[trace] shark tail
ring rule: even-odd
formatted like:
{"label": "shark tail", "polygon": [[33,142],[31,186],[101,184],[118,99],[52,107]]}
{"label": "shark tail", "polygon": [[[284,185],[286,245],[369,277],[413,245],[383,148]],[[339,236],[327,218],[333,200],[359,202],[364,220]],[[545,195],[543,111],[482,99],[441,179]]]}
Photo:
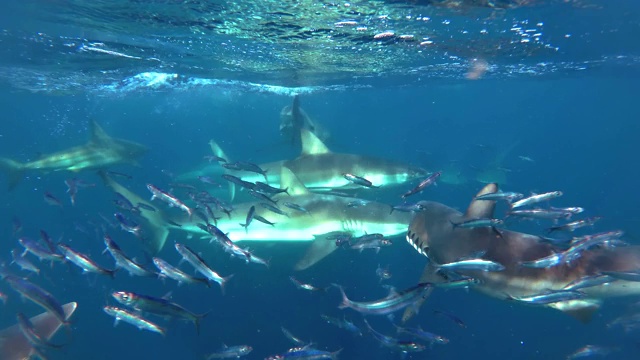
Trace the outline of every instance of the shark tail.
{"label": "shark tail", "polygon": [[232,278],[233,278],[234,274],[232,274],[222,278],[222,280],[220,282],[220,286],[222,294],[224,295],[226,292],[226,285],[228,281]]}
{"label": "shark tail", "polygon": [[[218,157],[225,159],[228,163],[230,160],[222,149],[217,142],[212,139],[212,140],[209,141],[209,145],[213,154]],[[230,199],[232,202],[235,196],[235,184],[231,182],[229,182],[229,193]]]}
{"label": "shark tail", "polygon": [[25,168],[24,164],[18,162],[11,159],[5,158],[0,158],[0,169],[8,174],[9,186],[9,190],[11,190],[17,186],[24,177],[24,172]]}

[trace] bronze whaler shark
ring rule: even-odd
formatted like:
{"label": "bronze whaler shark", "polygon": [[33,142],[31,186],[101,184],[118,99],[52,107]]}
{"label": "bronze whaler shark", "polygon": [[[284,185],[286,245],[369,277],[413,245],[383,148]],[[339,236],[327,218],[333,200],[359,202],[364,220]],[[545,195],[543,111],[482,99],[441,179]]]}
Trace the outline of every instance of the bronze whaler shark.
{"label": "bronze whaler shark", "polygon": [[[442,264],[449,263],[484,251],[482,258],[499,263],[505,267],[504,271],[491,272],[475,271],[459,271],[460,275],[468,276],[481,281],[474,289],[496,298],[509,299],[542,294],[548,291],[561,290],[571,282],[606,271],[626,272],[640,269],[640,246],[630,246],[607,249],[601,248],[586,251],[574,261],[547,268],[529,268],[521,266],[522,262],[533,261],[563,250],[542,241],[539,236],[501,229],[499,233],[490,227],[480,228],[462,228],[453,226],[467,219],[482,218],[494,218],[495,201],[473,200],[464,214],[441,203],[426,201],[419,202],[425,209],[416,214],[410,224],[406,237],[407,241],[421,254],[427,256],[430,260],[423,273],[420,282],[442,282],[447,281],[431,263]],[[575,317],[583,322],[589,321],[594,311],[598,309],[605,298],[640,295],[640,282],[619,281],[581,289],[586,295],[581,299],[557,302],[545,305],[562,311]],[[494,183],[485,186],[476,196],[498,192],[498,186]],[[403,320],[408,320],[414,313],[409,308],[404,315]]]}
{"label": "bronze whaler shark", "polygon": [[[303,270],[310,267],[337,249],[335,242],[326,238],[337,233],[347,233],[355,237],[367,234],[378,233],[391,236],[403,234],[411,218],[411,214],[399,212],[389,213],[389,205],[373,201],[367,201],[356,207],[347,205],[358,199],[310,192],[292,171],[283,166],[279,169],[280,188],[288,188],[289,194],[278,194],[272,199],[295,203],[308,211],[306,212],[292,210],[288,212],[287,216],[263,209],[258,202],[249,202],[234,204],[234,209],[229,216],[222,216],[217,223],[218,228],[234,242],[244,243],[283,244],[309,244],[307,252],[295,266],[295,270]],[[144,220],[145,244],[148,252],[156,253],[162,249],[166,240],[169,230],[180,231],[195,235],[208,236],[207,232],[197,225],[204,222],[177,212],[171,213],[161,210],[151,211],[141,207],[140,214]],[[126,198],[134,204],[141,203],[152,207],[153,205],[138,196],[103,173],[101,173],[106,185]],[[243,226],[247,213],[253,205],[257,214],[276,224],[272,226],[255,220],[248,229]],[[210,245],[214,250],[218,245]]]}
{"label": "bronze whaler shark", "polygon": [[[5,360],[21,360],[34,358],[34,355],[42,359],[42,355],[33,346],[23,334],[17,324],[8,328],[0,330],[0,359]],[[30,319],[32,325],[35,332],[44,340],[50,340],[57,332],[63,324],[54,315],[49,312],[45,312]],[[77,302],[71,302],[62,306],[66,320],[70,319],[77,307]]]}
{"label": "bronze whaler shark", "polygon": [[137,165],[137,159],[149,150],[146,146],[130,141],[110,137],[94,120],[90,124],[92,137],[88,143],[50,154],[43,155],[40,159],[25,163],[21,163],[11,159],[0,158],[0,168],[9,174],[9,189],[14,188],[22,179],[25,171],[39,171],[43,172],[62,171],[69,171],[76,172],[88,169],[101,169],[113,165],[124,163]]}

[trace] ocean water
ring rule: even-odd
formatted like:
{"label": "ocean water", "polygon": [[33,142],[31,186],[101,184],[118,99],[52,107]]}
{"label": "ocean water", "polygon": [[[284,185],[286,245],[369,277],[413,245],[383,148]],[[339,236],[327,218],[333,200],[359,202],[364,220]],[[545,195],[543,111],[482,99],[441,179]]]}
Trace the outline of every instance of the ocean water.
{"label": "ocean water", "polygon": [[[97,121],[110,136],[143,144],[150,149],[134,164],[117,164],[106,168],[132,176],[115,179],[145,199],[151,196],[145,185],[151,183],[173,192],[191,206],[185,191],[175,187],[176,176],[205,165],[211,139],[217,141],[230,158],[259,164],[298,157],[301,149],[280,133],[280,112],[297,95],[306,114],[331,134],[325,143],[333,152],[381,157],[444,173],[441,180],[411,200],[434,200],[463,211],[484,184],[477,174],[492,169],[502,189],[524,193],[560,190],[565,194],[551,205],[585,207],[585,212],[575,217],[602,216],[596,226],[576,233],[580,235],[620,229],[629,245],[639,245],[638,184],[640,64],[640,6],[633,1],[418,1],[332,2],[99,1],[31,1],[0,5],[2,22],[0,37],[0,157],[26,162],[88,142],[91,121]],[[40,230],[86,254],[104,267],[113,268],[113,259],[104,251],[103,236],[106,231],[130,256],[151,269],[150,256],[138,238],[112,226],[114,194],[93,170],[26,171],[19,184],[0,197],[0,260],[13,272],[46,289],[61,303],[78,302],[69,332],[61,331],[51,341],[65,345],[60,349],[44,349],[47,359],[201,359],[225,346],[246,344],[254,347],[246,359],[262,359],[295,346],[281,333],[282,326],[320,350],[340,351],[340,359],[543,359],[562,359],[589,343],[611,349],[610,359],[638,359],[639,333],[608,325],[617,317],[633,312],[640,295],[608,299],[587,325],[555,310],[491,298],[473,290],[435,290],[409,324],[447,337],[450,343],[407,354],[381,346],[366,330],[362,315],[350,309],[339,310],[340,294],[334,287],[323,294],[296,289],[288,276],[322,287],[340,283],[353,300],[375,300],[387,295],[384,283],[401,290],[415,285],[428,260],[405,242],[403,233],[392,237],[393,245],[380,251],[339,249],[310,269],[295,272],[293,265],[305,252],[306,242],[239,242],[272,262],[269,268],[231,258],[218,247],[178,229],[171,230],[165,247],[156,255],[176,265],[180,259],[172,244],[179,241],[193,247],[222,275],[234,274],[223,294],[218,286],[178,285],[173,281],[129,276],[123,269],[111,277],[82,273],[75,265],[43,262],[26,255],[41,271],[31,275],[11,263],[11,249],[20,249],[18,237],[38,238]],[[165,337],[121,323],[116,328],[102,307],[116,304],[110,293],[122,290],[160,297],[170,292],[171,300],[196,313],[210,312],[202,321],[199,335],[191,323],[148,316],[168,331]],[[32,317],[44,311],[0,281],[0,291],[9,297],[0,307],[0,329],[14,325],[18,311]],[[401,204],[400,195],[418,184],[417,178],[402,185],[355,191],[354,196],[387,204]],[[366,316],[375,330],[394,337],[402,312],[392,317]],[[542,235],[552,221],[508,222],[509,229]],[[326,323],[320,314],[351,320],[364,331],[361,337]],[[75,178],[96,186],[79,189],[74,206],[70,203],[65,180]],[[433,312],[448,311],[464,321],[466,329]],[[387,265],[393,277],[381,283],[375,271]],[[42,199],[47,191],[60,200],[61,206],[51,206]],[[212,190],[213,195],[229,202],[225,187]],[[9,189],[9,175],[0,173],[0,189]],[[180,213],[155,200],[159,212]],[[242,192],[233,204],[252,200]],[[19,219],[22,229],[15,234],[12,219]],[[210,174],[223,182],[221,167]],[[503,218],[507,207],[499,206],[496,217]],[[193,275],[186,263],[180,267]]]}

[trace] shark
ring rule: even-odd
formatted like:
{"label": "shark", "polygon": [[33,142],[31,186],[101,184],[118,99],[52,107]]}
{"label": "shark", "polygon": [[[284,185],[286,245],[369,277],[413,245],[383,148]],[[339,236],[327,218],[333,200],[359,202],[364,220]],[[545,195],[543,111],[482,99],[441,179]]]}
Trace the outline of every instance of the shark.
{"label": "shark", "polygon": [[[280,176],[282,167],[286,167],[292,171],[307,188],[313,192],[324,192],[336,190],[354,190],[367,189],[346,179],[344,174],[353,174],[368,180],[377,188],[398,185],[427,175],[429,173],[424,169],[401,162],[363,155],[332,152],[315,134],[306,128],[301,128],[301,136],[302,150],[299,156],[290,160],[282,160],[259,165],[262,169],[266,171],[265,175],[242,171],[230,170],[227,172],[248,182],[265,181],[272,186],[278,186],[281,181]],[[212,139],[209,144],[214,155],[224,158],[229,159],[221,147]],[[230,192],[232,199],[235,194],[235,186],[231,183]]]}
{"label": "shark", "polygon": [[[472,288],[489,296],[502,299],[510,299],[541,294],[551,290],[560,290],[572,282],[593,275],[597,275],[604,271],[633,271],[640,268],[640,246],[629,246],[585,251],[580,258],[571,262],[547,268],[523,268],[520,263],[539,259],[562,250],[551,244],[543,242],[539,236],[515,231],[505,230],[496,231],[491,228],[462,228],[453,226],[467,219],[494,218],[495,201],[473,200],[464,214],[439,202],[421,201],[424,210],[416,214],[411,221],[405,238],[413,248],[429,259],[419,282],[447,282],[446,277],[439,272],[433,264],[442,264],[456,261],[473,254],[484,253],[482,258],[502,264],[506,269],[497,272],[461,271],[460,275],[472,277],[481,282]],[[584,298],[553,303],[545,305],[573,316],[583,322],[588,322],[606,298],[640,295],[640,283],[619,280],[608,284],[581,289],[585,294]],[[498,192],[498,185],[493,182],[483,187],[477,196]],[[414,311],[408,308],[402,320],[407,320],[413,316]]]}
{"label": "shark", "polygon": [[[274,201],[294,203],[304,208],[306,212],[288,209],[288,216],[275,213],[264,208],[257,202],[247,202],[235,204],[232,213],[219,219],[217,225],[232,241],[242,244],[309,244],[306,253],[295,265],[295,270],[304,270],[314,265],[337,249],[335,242],[327,238],[337,233],[347,233],[353,236],[375,233],[381,233],[388,237],[404,234],[412,216],[408,213],[396,212],[390,213],[390,205],[372,201],[362,201],[358,199],[311,192],[289,168],[283,165],[280,169],[280,186],[288,189],[288,194],[284,193],[273,197]],[[209,234],[197,225],[203,222],[177,212],[150,211],[141,207],[141,216],[146,220],[144,224],[150,235],[147,240],[147,248],[154,252],[161,251],[170,230],[205,236]],[[121,194],[133,203],[152,205],[106,175],[102,173],[103,180],[108,187]],[[270,225],[254,220],[247,229],[242,225],[245,221],[247,213],[253,205],[256,213],[275,225]],[[355,200],[359,200],[359,206],[355,207],[347,205]]]}
{"label": "shark", "polygon": [[[0,359],[5,360],[17,360],[30,359],[38,354],[37,349],[34,349],[21,332],[17,324],[10,327],[0,330]],[[50,340],[56,334],[63,324],[54,316],[50,312],[45,312],[41,314],[33,317],[30,320],[36,333],[44,340]],[[71,302],[66,304],[62,307],[64,311],[65,319],[69,320],[77,308],[77,302]]]}
{"label": "shark", "polygon": [[95,121],[90,121],[91,138],[86,144],[73,147],[53,153],[43,155],[40,159],[24,163],[6,158],[0,158],[0,169],[7,173],[9,177],[9,189],[14,188],[22,179],[25,172],[30,171],[50,172],[61,171],[77,172],[89,169],[99,169],[122,163],[137,165],[137,160],[149,150],[146,146],[126,140],[114,138],[108,135]]}

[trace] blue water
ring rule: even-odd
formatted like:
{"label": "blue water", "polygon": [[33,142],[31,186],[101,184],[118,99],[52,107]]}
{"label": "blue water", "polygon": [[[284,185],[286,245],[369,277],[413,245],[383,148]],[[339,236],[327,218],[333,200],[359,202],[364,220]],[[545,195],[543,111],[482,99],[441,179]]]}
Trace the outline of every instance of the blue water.
{"label": "blue water", "polygon": [[[443,70],[431,78],[428,72],[394,74],[366,79],[316,74],[307,81],[284,78],[269,82],[270,74],[246,72],[234,79],[232,72],[208,76],[190,68],[177,79],[156,85],[137,81],[136,75],[148,72],[172,73],[181,67],[166,68],[152,63],[132,66],[83,58],[77,64],[51,64],[77,53],[43,52],[36,33],[39,22],[7,26],[1,86],[0,156],[25,161],[88,141],[90,119],[96,120],[112,136],[144,144],[150,149],[137,166],[119,165],[111,169],[132,175],[126,186],[147,198],[146,182],[169,188],[169,173],[179,174],[197,167],[209,153],[208,141],[215,138],[232,158],[259,163],[294,157],[299,153],[279,134],[280,109],[291,104],[292,94],[300,93],[303,110],[332,134],[326,145],[335,152],[364,154],[403,161],[432,170],[456,171],[464,181],[458,185],[442,182],[417,196],[463,210],[482,185],[475,178],[478,169],[487,168],[502,153],[506,177],[503,189],[525,193],[561,190],[565,193],[556,205],[585,207],[585,216],[603,216],[593,231],[625,230],[625,241],[640,246],[637,185],[640,124],[637,100],[640,93],[637,40],[640,30],[638,4],[620,2],[624,11],[570,8],[554,3],[504,11],[503,19],[549,16],[545,26],[555,32],[548,43],[563,42],[562,34],[574,30],[574,41],[563,54],[511,62],[508,56],[494,59],[495,69],[478,81],[465,80],[466,60],[450,60],[451,73]],[[321,314],[350,319],[364,330],[363,316],[349,309],[338,310],[339,293],[316,294],[295,289],[288,276],[323,287],[335,282],[345,286],[350,297],[358,300],[380,298],[387,294],[374,273],[379,264],[388,265],[393,277],[387,283],[401,289],[415,285],[427,261],[398,236],[392,247],[376,252],[337,251],[316,266],[298,273],[291,266],[303,253],[304,245],[259,247],[259,254],[274,261],[271,269],[246,264],[217,250],[205,256],[222,275],[235,274],[223,295],[217,286],[177,285],[174,281],[131,277],[122,270],[113,278],[82,274],[72,265],[39,263],[34,257],[28,257],[41,268],[41,275],[28,278],[52,293],[62,304],[74,300],[80,305],[73,317],[71,337],[63,331],[53,340],[68,343],[60,350],[46,350],[48,359],[200,359],[224,345],[250,344],[254,349],[247,359],[261,359],[294,346],[282,335],[281,327],[327,351],[341,350],[341,359],[399,359],[401,354],[382,347],[369,335],[358,337],[322,321]],[[450,342],[406,357],[412,359],[542,359],[561,359],[587,343],[617,348],[610,359],[638,359],[638,334],[606,326],[639,300],[638,296],[608,300],[587,325],[557,311],[493,299],[471,290],[436,290],[410,324],[449,337]],[[16,189],[2,193],[0,215],[0,261],[9,264],[19,236],[37,238],[40,229],[84,252],[106,267],[114,265],[110,256],[101,254],[104,223],[99,214],[111,217],[113,196],[92,170],[75,174],[66,172],[29,173]],[[172,300],[197,313],[209,312],[198,335],[190,323],[152,318],[169,329],[165,337],[122,324],[115,327],[101,307],[115,304],[109,293],[119,289],[157,296],[172,292]],[[0,304],[0,329],[14,324],[17,311],[34,317],[42,308],[21,298],[1,281],[0,292],[10,295],[6,304]],[[44,24],[51,39],[78,44],[96,34],[78,35],[79,27]],[[126,252],[143,263],[149,260],[133,236],[117,229],[107,230]],[[173,231],[159,256],[175,265],[179,259],[172,242],[190,242],[182,232]],[[76,206],[70,206],[64,180],[74,176],[97,186],[79,190]],[[416,184],[411,183],[362,197],[388,203],[398,203],[400,194]],[[391,336],[396,331],[386,317],[368,318],[375,329]],[[432,312],[445,309],[464,320],[466,330]],[[538,233],[550,222],[514,224],[516,230]],[[607,30],[602,39],[589,33],[598,26],[588,26],[590,15]],[[47,205],[42,199],[47,190],[63,202],[63,208]],[[13,236],[11,220],[15,217],[22,221],[23,231]],[[554,7],[573,12],[566,18],[550,16]],[[448,15],[474,22],[473,11]],[[611,35],[615,18],[622,19],[618,37]],[[521,65],[541,73],[510,72]],[[120,22],[117,36],[127,38],[126,26]],[[175,42],[163,51],[180,53]],[[130,35],[140,45],[140,28]],[[8,179],[2,174],[0,189],[8,187]],[[593,42],[609,44],[595,52]],[[559,71],[542,70],[545,61]],[[85,63],[87,82],[79,80]],[[34,64],[34,55],[49,67]],[[109,44],[114,52],[128,48]],[[13,264],[11,271],[27,276]],[[194,84],[195,79],[208,79],[205,84]]]}

